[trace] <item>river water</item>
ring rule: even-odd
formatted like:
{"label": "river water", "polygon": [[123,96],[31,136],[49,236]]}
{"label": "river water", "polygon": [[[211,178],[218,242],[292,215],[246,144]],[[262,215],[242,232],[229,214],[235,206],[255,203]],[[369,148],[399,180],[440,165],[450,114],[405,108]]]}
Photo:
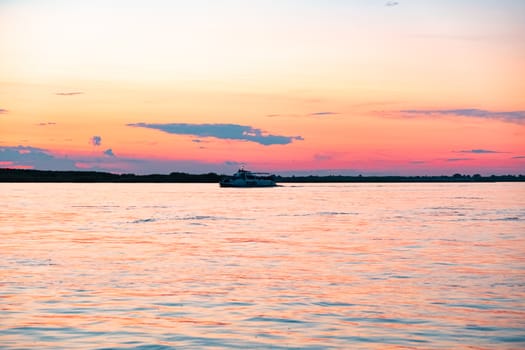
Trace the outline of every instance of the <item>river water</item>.
{"label": "river water", "polygon": [[177,348],[250,349],[525,349],[525,183],[438,184],[287,184],[281,187],[256,189],[224,189],[215,184],[0,184],[0,349],[173,349]]}

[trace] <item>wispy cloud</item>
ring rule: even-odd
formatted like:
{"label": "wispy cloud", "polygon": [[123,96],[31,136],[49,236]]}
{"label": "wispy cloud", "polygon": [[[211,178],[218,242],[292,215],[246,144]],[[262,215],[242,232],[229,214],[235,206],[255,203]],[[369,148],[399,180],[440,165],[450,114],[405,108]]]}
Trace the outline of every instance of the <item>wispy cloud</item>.
{"label": "wispy cloud", "polygon": [[516,123],[521,124],[525,123],[525,111],[521,110],[515,111],[493,111],[471,108],[466,109],[415,109],[401,110],[400,112],[406,115],[414,117],[415,116],[433,116],[438,117],[449,116],[468,117],[490,119],[494,119],[512,123]]}
{"label": "wispy cloud", "polygon": [[7,114],[8,110],[1,108],[0,109],[0,114]]}
{"label": "wispy cloud", "polygon": [[331,160],[333,158],[332,155],[326,154],[315,154],[314,156],[314,160],[319,161],[324,161]]}
{"label": "wispy cloud", "polygon": [[46,150],[41,148],[20,145],[18,146],[8,146],[0,147],[0,163],[4,164],[8,167],[45,169],[46,170],[71,170],[76,169],[74,161],[67,158],[62,158],[56,157]]}
{"label": "wispy cloud", "polygon": [[507,152],[493,151],[495,150],[477,149],[473,149],[471,150],[462,150],[457,152],[460,153],[464,153],[481,154],[488,154],[501,153],[505,153]]}
{"label": "wispy cloud", "polygon": [[78,155],[62,156],[54,154],[51,150],[35,147],[18,145],[20,146],[0,146],[0,167],[7,168],[14,168],[48,170],[86,170],[120,172],[132,172],[140,174],[163,173],[169,173],[175,171],[180,171],[196,173],[205,173],[219,170],[227,172],[232,170],[226,166],[221,162],[217,163],[210,163],[194,160],[170,160],[139,158],[122,158],[114,156],[110,156],[108,153],[114,154],[111,148],[105,151],[106,156],[92,156]]}
{"label": "wispy cloud", "polygon": [[111,157],[115,157],[115,155],[112,149],[110,149],[112,148],[108,149],[103,152],[105,156],[106,155]]}
{"label": "wispy cloud", "polygon": [[147,128],[159,130],[167,133],[181,135],[188,135],[207,138],[212,137],[220,139],[237,140],[249,141],[265,145],[283,145],[288,144],[295,140],[303,140],[302,136],[290,136],[272,135],[260,129],[249,126],[234,124],[195,124],[179,123],[157,124],[142,123],[133,123],[127,124],[127,126]]}
{"label": "wispy cloud", "polygon": [[511,158],[513,159],[525,159],[525,156],[515,156],[513,157]]}
{"label": "wispy cloud", "polygon": [[97,147],[101,145],[102,141],[102,140],[101,136],[94,136],[90,138],[90,142],[93,146],[97,146]]}
{"label": "wispy cloud", "polygon": [[244,165],[244,163],[235,161],[225,161],[224,164],[228,166],[231,166],[240,167]]}
{"label": "wispy cloud", "polygon": [[451,162],[468,161],[474,160],[471,158],[449,158],[444,161]]}
{"label": "wispy cloud", "polygon": [[315,117],[324,117],[336,115],[340,115],[341,113],[330,111],[318,111],[320,112],[315,112],[303,114],[302,113],[292,114],[281,114],[277,113],[271,114],[267,114],[266,117],[273,118],[279,117],[282,118],[294,118]]}
{"label": "wispy cloud", "polygon": [[310,116],[327,116],[340,114],[336,112],[327,111],[323,111],[321,112],[315,112],[310,114]]}
{"label": "wispy cloud", "polygon": [[59,92],[55,93],[55,95],[64,96],[72,96],[76,95],[85,94],[82,92],[76,91],[74,92]]}
{"label": "wispy cloud", "polygon": [[425,34],[415,34],[411,37],[429,40],[442,40],[465,41],[469,42],[488,40],[496,40],[496,38],[490,36],[484,35],[469,35],[454,33],[455,34],[435,33],[429,33]]}
{"label": "wispy cloud", "polygon": [[56,125],[56,122],[42,122],[37,124],[39,126],[51,126]]}
{"label": "wispy cloud", "polygon": [[395,1],[387,1],[385,4],[385,6],[390,7],[396,6],[399,5],[399,2]]}

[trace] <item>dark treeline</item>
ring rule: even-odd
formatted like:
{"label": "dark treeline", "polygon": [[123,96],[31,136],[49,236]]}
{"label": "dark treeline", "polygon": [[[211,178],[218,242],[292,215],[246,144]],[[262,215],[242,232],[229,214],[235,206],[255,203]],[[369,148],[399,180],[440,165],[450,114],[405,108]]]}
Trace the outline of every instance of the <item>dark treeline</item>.
{"label": "dark treeline", "polygon": [[98,182],[147,183],[176,183],[212,183],[219,182],[220,176],[214,173],[202,174],[191,174],[174,172],[168,175],[160,174],[143,175],[127,174],[116,174],[104,172],[90,171],[50,171],[0,168],[0,182],[82,182],[86,183],[93,182]]}
{"label": "dark treeline", "polygon": [[[218,183],[223,176],[215,173],[199,174],[193,174],[173,172],[168,175],[162,174],[141,175],[129,174],[117,174],[93,171],[52,171],[17,169],[0,168],[0,182],[74,182],[87,183],[94,182],[137,183]],[[307,176],[291,176],[287,177],[277,176],[275,181],[283,183],[298,183],[341,182],[364,183],[429,182],[525,182],[525,175],[500,175],[482,176],[478,174],[469,175],[456,174],[452,176],[347,176],[340,175],[320,176],[311,175]]]}
{"label": "dark treeline", "polygon": [[419,182],[521,182],[525,181],[525,176],[521,175],[500,175],[482,176],[478,174],[470,175],[455,174],[452,176],[360,176],[345,176],[341,175],[319,176],[295,176],[278,178],[278,182],[304,183],[327,182],[331,183],[336,182],[367,183],[396,183]]}

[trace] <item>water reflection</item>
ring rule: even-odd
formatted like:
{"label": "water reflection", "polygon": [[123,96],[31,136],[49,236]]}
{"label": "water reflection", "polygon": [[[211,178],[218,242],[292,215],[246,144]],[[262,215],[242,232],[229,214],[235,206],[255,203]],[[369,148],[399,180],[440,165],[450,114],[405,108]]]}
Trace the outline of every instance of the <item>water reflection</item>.
{"label": "water reflection", "polygon": [[339,348],[368,349],[447,348],[484,349],[525,347],[525,265],[525,228],[524,185],[514,184],[305,185],[253,190],[220,189],[217,185],[133,184],[2,184],[1,192],[7,207],[0,214],[1,253],[0,268],[0,346],[5,349],[166,348]]}

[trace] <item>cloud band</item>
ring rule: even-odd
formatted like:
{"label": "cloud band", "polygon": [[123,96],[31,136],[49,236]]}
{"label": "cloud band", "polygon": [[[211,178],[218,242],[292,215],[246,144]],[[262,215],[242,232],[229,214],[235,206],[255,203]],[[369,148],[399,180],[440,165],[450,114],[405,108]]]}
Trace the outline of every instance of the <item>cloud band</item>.
{"label": "cloud band", "polygon": [[234,124],[197,124],[179,123],[157,124],[142,123],[133,123],[127,124],[127,126],[147,128],[159,130],[167,133],[181,135],[188,135],[207,138],[212,137],[220,139],[237,140],[249,141],[265,145],[283,145],[288,144],[296,140],[303,140],[302,136],[284,136],[267,134],[265,131],[249,126]]}

